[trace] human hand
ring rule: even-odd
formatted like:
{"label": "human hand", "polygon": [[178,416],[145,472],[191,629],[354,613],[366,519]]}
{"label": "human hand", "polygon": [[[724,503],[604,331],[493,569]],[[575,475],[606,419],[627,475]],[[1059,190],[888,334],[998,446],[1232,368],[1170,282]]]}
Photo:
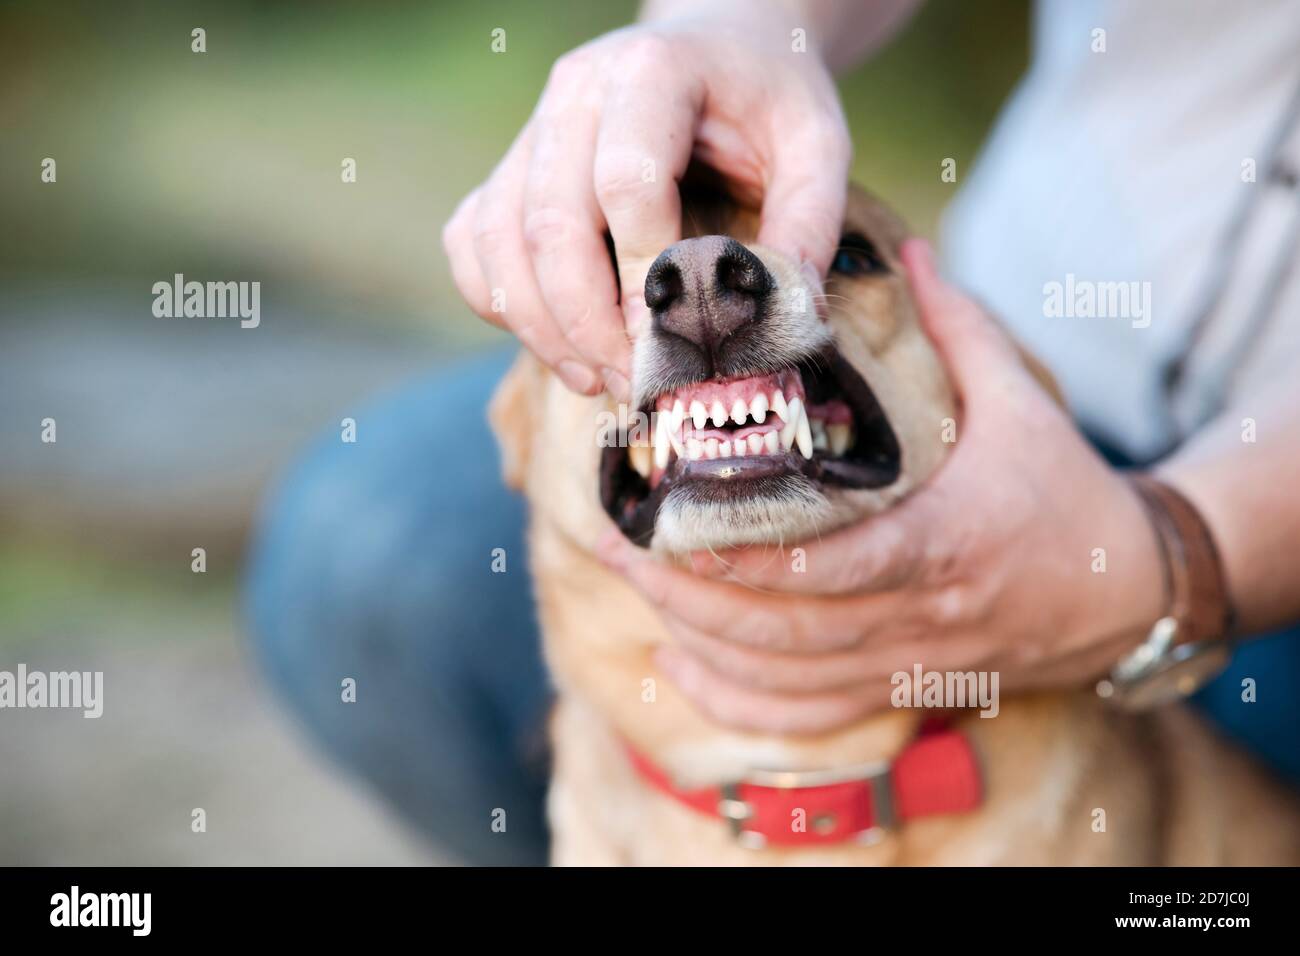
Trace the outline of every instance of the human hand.
{"label": "human hand", "polygon": [[[912,239],[902,250],[924,326],[946,363],[962,404],[959,442],[928,483],[893,509],[804,546],[804,572],[798,574],[779,550],[761,546],[691,557],[695,573],[664,565],[613,531],[601,541],[601,558],[622,572],[660,612],[675,641],[658,652],[657,662],[685,695],[716,721],[743,729],[779,733],[817,733],[836,729],[888,704],[891,675],[920,663],[929,671],[998,670],[1001,690],[1079,684],[1101,672],[1146,635],[1147,628],[1162,614],[1162,573],[1156,540],[1136,494],[1093,450],[1023,364],[1012,343],[976,304],[938,278],[927,245]],[[1105,549],[1105,573],[1096,573],[1096,547]]]}
{"label": "human hand", "polygon": [[[851,146],[830,72],[817,52],[792,52],[788,28],[757,4],[736,15],[713,14],[634,26],[606,35],[560,58],[532,116],[490,178],[463,200],[444,229],[443,240],[457,287],[473,309],[487,321],[510,330],[575,391],[592,395],[605,387],[620,401],[629,398],[630,338],[650,323],[642,292],[649,266],[662,250],[681,238],[678,181],[693,155],[725,176],[739,195],[763,205],[759,241],[803,263],[816,286],[837,246],[845,199]],[[602,234],[612,234],[623,292],[622,306]]]}

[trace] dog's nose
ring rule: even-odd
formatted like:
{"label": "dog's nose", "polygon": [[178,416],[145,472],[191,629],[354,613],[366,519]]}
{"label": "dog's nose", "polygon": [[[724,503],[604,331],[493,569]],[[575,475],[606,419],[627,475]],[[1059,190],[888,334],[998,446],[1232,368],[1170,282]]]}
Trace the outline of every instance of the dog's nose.
{"label": "dog's nose", "polygon": [[652,312],[654,327],[692,343],[701,351],[712,369],[719,369],[723,345],[733,334],[762,319],[765,301],[774,288],[774,280],[760,259],[741,243],[729,237],[710,236],[679,241],[659,255],[648,272],[645,287],[646,304]]}

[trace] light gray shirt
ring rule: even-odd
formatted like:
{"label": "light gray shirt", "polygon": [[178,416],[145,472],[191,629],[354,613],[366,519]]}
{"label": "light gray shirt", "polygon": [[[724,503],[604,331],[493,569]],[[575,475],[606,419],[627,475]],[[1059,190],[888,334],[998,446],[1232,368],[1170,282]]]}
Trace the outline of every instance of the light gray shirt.
{"label": "light gray shirt", "polygon": [[944,221],[943,248],[950,276],[984,303],[1057,374],[1076,417],[1087,428],[1138,458],[1160,454],[1261,380],[1280,374],[1300,375],[1300,187],[1300,1],[1286,0],[1039,0],[1035,12],[1033,60]]}

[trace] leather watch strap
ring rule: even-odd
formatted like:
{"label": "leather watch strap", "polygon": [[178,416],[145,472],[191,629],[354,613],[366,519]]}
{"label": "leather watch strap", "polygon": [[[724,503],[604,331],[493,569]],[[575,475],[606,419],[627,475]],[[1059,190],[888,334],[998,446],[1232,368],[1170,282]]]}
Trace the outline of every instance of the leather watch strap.
{"label": "leather watch strap", "polygon": [[1182,494],[1167,484],[1147,474],[1130,474],[1129,478],[1148,514],[1162,549],[1168,607],[1166,614],[1179,622],[1174,644],[1181,645],[1225,638],[1232,631],[1234,616],[1223,566],[1210,529],[1194,505]]}

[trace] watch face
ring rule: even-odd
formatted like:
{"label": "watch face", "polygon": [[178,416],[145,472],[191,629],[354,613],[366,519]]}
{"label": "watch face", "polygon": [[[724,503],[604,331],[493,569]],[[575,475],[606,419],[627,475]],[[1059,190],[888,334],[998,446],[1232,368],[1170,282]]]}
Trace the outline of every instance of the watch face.
{"label": "watch face", "polygon": [[1119,702],[1128,709],[1141,710],[1184,699],[1214,678],[1226,667],[1231,657],[1231,646],[1225,640],[1193,645],[1186,645],[1175,649],[1166,657],[1153,664],[1150,670],[1119,687]]}

